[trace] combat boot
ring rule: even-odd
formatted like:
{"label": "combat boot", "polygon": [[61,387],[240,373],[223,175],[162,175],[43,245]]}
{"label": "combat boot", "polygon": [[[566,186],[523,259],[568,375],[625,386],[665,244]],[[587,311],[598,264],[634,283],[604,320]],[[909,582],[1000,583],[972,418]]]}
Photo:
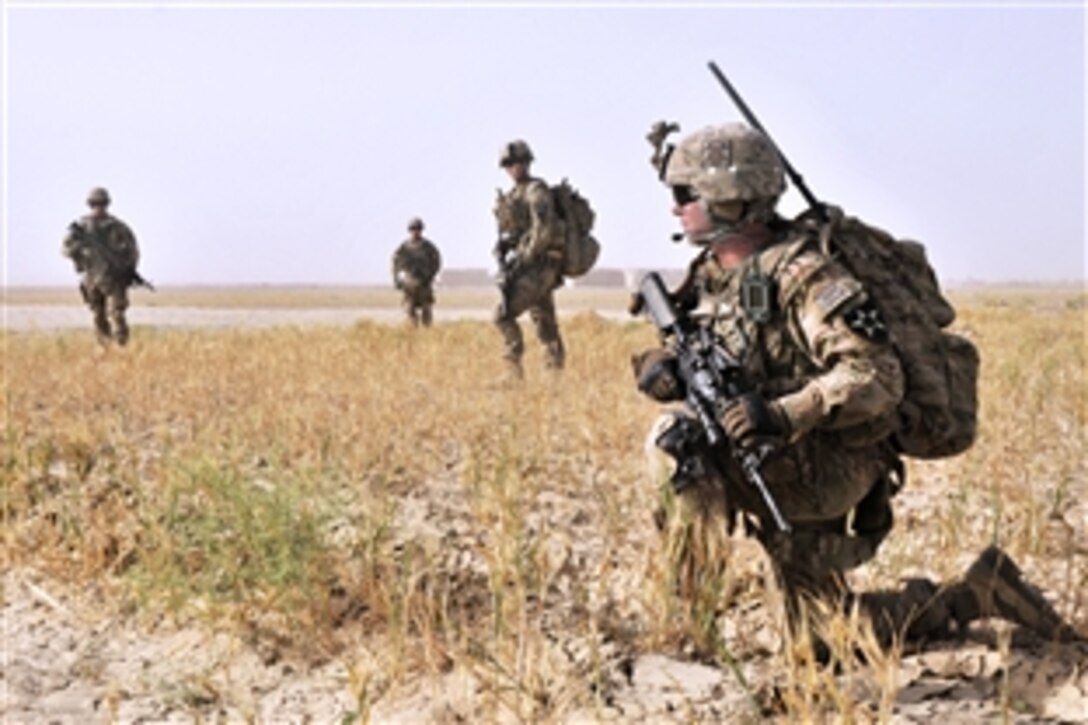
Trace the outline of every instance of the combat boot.
{"label": "combat boot", "polygon": [[95,310],[94,319],[94,324],[97,341],[103,345],[108,345],[112,338],[109,321],[104,311]]}
{"label": "combat boot", "polygon": [[545,348],[546,358],[545,363],[547,368],[554,371],[559,371],[563,369],[565,364],[565,350],[561,340],[557,339],[546,343]]}
{"label": "combat boot", "polygon": [[1067,642],[1085,639],[1063,620],[1038,589],[1025,580],[1020,569],[1003,550],[996,546],[990,545],[969,568],[964,578],[966,584],[976,597],[979,618],[998,617],[1020,625],[1031,630],[1044,639]]}
{"label": "combat boot", "polygon": [[125,346],[129,339],[129,328],[124,317],[119,317],[114,320],[113,327],[113,338],[119,346]]}

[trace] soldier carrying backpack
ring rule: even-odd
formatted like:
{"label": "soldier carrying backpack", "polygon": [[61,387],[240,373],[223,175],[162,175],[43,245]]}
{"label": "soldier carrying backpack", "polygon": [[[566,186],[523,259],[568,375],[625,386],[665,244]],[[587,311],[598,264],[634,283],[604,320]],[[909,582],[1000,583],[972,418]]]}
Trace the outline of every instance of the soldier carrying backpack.
{"label": "soldier carrying backpack", "polygon": [[93,320],[97,338],[103,345],[112,341],[123,347],[129,340],[129,329],[126,312],[129,305],[128,288],[136,286],[154,287],[138,273],[139,249],[135,236],[127,224],[108,212],[111,198],[106,188],[95,187],[88,194],[87,202],[90,212],[70,224],[63,242],[62,254],[73,261],[76,271],[81,274],[80,291],[84,300],[93,313]]}
{"label": "soldier carrying backpack", "polygon": [[530,167],[534,157],[529,145],[523,140],[515,140],[504,145],[500,153],[499,165],[507,172],[514,184],[507,192],[499,192],[494,212],[499,230],[499,238],[493,250],[499,269],[498,282],[501,298],[495,313],[495,322],[504,339],[506,361],[512,377],[519,379],[524,375],[521,360],[524,353],[524,341],[517,318],[525,312],[530,312],[539,339],[544,346],[547,366],[554,370],[562,369],[565,362],[565,348],[560,335],[554,300],[554,290],[563,284],[563,276],[579,276],[588,271],[596,261],[600,247],[590,233],[595,217],[587,201],[564,180],[554,188],[530,174]]}
{"label": "soldier carrying backpack", "polygon": [[[902,592],[852,594],[844,573],[872,558],[893,524],[891,500],[905,479],[901,456],[938,457],[962,452],[972,443],[975,429],[978,356],[971,342],[943,330],[953,318],[919,244],[901,241],[814,201],[813,210],[792,221],[775,212],[789,166],[764,132],[742,124],[709,127],[662,151],[664,123],[651,133],[659,175],[672,192],[673,210],[688,240],[700,249],[683,284],[672,293],[665,347],[648,350],[631,359],[639,390],[659,402],[685,401],[686,409],[670,411],[656,421],[650,437],[659,450],[657,471],[668,471],[680,505],[672,523],[684,544],[675,562],[679,586],[691,590],[712,568],[725,566],[709,541],[692,539],[692,526],[714,532],[713,516],[724,515],[729,530],[740,519],[766,549],[784,593],[791,624],[800,625],[806,598],[862,607],[883,640],[938,636],[980,617],[999,616],[1027,626],[1046,638],[1076,636],[1001,549],[989,547],[960,580],[942,586],[915,578]],[[762,492],[752,485],[755,467]]]}

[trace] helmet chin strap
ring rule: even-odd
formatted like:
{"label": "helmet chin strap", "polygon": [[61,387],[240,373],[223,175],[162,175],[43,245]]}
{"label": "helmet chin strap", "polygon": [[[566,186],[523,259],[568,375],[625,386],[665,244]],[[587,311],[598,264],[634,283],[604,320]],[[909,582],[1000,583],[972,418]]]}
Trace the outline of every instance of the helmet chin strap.
{"label": "helmet chin strap", "polygon": [[707,246],[737,233],[737,229],[721,226],[716,226],[712,229],[704,232],[700,232],[686,235],[688,242],[696,246]]}
{"label": "helmet chin strap", "polygon": [[710,230],[687,235],[688,241],[693,244],[699,246],[711,244],[738,233],[747,222],[750,204],[746,202],[742,213],[738,219],[734,220],[725,219],[714,214],[705,198],[700,198],[698,202],[705,216],[713,225]]}
{"label": "helmet chin strap", "polygon": [[713,213],[707,201],[701,198],[698,202],[707,218],[713,225],[710,230],[684,235],[691,244],[698,246],[706,246],[739,234],[744,229],[755,222],[768,223],[774,216],[774,209],[778,199],[760,200],[749,200],[745,201],[740,215],[735,219],[726,219]]}

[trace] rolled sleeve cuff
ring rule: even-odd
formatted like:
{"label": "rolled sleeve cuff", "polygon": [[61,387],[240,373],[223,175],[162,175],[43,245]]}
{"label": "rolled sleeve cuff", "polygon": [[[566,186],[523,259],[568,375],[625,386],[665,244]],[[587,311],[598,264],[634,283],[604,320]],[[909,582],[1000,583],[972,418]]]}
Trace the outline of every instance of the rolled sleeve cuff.
{"label": "rolled sleeve cuff", "polygon": [[817,385],[809,384],[800,390],[781,397],[776,400],[788,421],[790,434],[789,443],[795,442],[820,423],[824,416],[824,402],[822,393]]}

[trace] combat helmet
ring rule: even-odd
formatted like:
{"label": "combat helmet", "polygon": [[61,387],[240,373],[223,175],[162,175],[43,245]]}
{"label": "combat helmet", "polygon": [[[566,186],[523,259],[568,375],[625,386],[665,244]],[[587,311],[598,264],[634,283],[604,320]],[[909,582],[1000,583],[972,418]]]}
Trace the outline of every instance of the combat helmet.
{"label": "combat helmet", "polygon": [[412,217],[409,221],[407,227],[408,231],[417,230],[422,231],[424,228],[424,224],[421,218],[417,217]]}
{"label": "combat helmet", "polygon": [[666,183],[673,187],[688,186],[709,205],[723,202],[768,200],[774,203],[785,189],[784,168],[777,151],[764,134],[743,124],[732,123],[714,127],[709,127],[688,136],[681,141],[668,159],[664,177]]}
{"label": "combat helmet", "polygon": [[87,201],[88,205],[101,204],[109,205],[111,201],[110,195],[106,189],[102,187],[93,187],[88,194]]}
{"label": "combat helmet", "polygon": [[519,139],[506,143],[501,149],[500,154],[499,165],[504,168],[516,163],[530,163],[534,160],[534,156],[527,142]]}

